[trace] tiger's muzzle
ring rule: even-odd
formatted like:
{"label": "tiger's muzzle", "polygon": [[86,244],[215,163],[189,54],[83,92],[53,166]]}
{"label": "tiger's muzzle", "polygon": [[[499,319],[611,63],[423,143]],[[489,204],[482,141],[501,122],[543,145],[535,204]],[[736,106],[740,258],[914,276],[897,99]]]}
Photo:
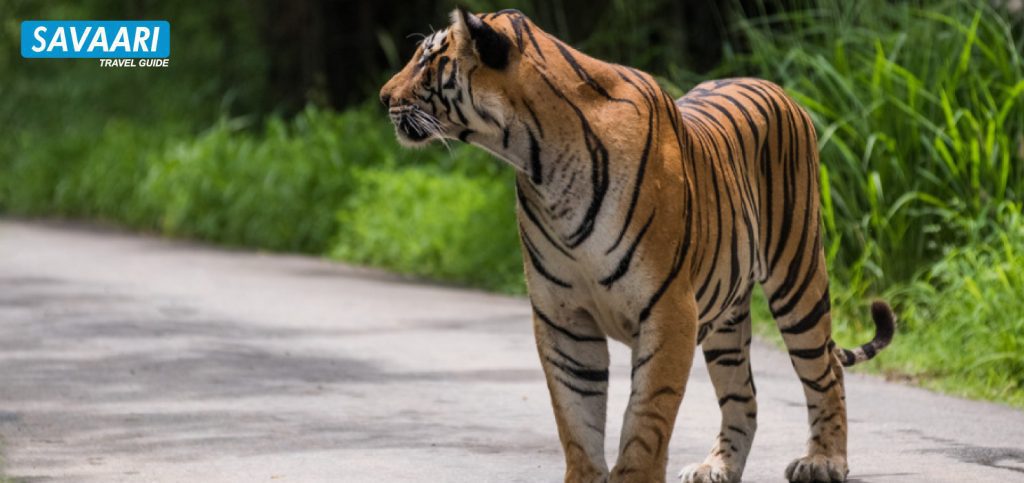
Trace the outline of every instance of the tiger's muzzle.
{"label": "tiger's muzzle", "polygon": [[426,141],[433,136],[441,134],[439,124],[433,116],[427,113],[417,106],[413,104],[400,104],[389,107],[389,116],[400,138],[411,143],[421,143]]}

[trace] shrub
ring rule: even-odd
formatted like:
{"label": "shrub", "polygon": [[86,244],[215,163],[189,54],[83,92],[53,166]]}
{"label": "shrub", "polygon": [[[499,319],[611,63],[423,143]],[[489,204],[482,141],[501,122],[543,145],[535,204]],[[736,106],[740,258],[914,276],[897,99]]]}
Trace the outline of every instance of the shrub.
{"label": "shrub", "polygon": [[354,181],[354,168],[372,164],[387,166],[396,165],[397,150],[389,130],[365,109],[346,112],[338,115],[310,108],[289,123],[272,117],[260,133],[245,131],[243,122],[223,120],[194,140],[176,143],[155,158],[141,187],[141,201],[149,210],[157,213],[159,229],[169,234],[198,237],[228,244],[313,253],[324,253],[337,229],[335,211],[350,194],[359,188]]}
{"label": "shrub", "polygon": [[823,217],[828,236],[830,257],[839,267],[853,270],[845,276],[875,290],[909,278],[924,264],[940,255],[945,247],[965,242],[960,232],[942,223],[942,213],[958,208],[971,217],[1004,200],[1019,200],[1024,193],[1024,160],[1019,150],[1024,138],[1024,64],[1020,58],[1021,46],[1004,16],[984,2],[950,1],[922,5],[894,4],[880,0],[849,2],[834,0],[806,10],[742,23],[741,31],[753,53],[747,57],[734,59],[730,69],[747,69],[784,85],[811,113],[818,128],[823,162]]}
{"label": "shrub", "polygon": [[[928,386],[967,396],[999,400],[1024,407],[1024,264],[1024,221],[1019,204],[1005,203],[986,214],[983,233],[977,232],[977,220],[964,219],[952,220],[950,224],[978,234],[965,245],[948,249],[941,259],[922,272],[909,283],[896,285],[886,295],[900,306],[900,332],[894,344],[878,359],[880,368],[889,372],[908,375]],[[836,336],[844,340],[856,340],[864,336],[863,323],[869,320],[863,310],[839,310],[838,317],[858,322],[838,324]]]}
{"label": "shrub", "polygon": [[338,213],[340,229],[332,254],[341,259],[384,267],[400,272],[502,291],[523,292],[523,278],[514,211],[514,185],[510,176],[493,177],[473,176],[434,168],[415,167],[396,170],[372,170],[364,172],[359,178],[362,187]]}

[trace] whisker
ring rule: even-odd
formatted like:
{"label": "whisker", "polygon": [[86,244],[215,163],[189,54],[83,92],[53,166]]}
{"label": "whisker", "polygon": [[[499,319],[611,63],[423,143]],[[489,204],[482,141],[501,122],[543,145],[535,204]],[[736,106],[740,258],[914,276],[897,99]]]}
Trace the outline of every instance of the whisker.
{"label": "whisker", "polygon": [[424,128],[424,131],[432,135],[442,143],[451,154],[451,148],[448,140],[444,137],[439,120],[435,117],[421,110],[417,110],[413,111],[414,118],[419,126]]}

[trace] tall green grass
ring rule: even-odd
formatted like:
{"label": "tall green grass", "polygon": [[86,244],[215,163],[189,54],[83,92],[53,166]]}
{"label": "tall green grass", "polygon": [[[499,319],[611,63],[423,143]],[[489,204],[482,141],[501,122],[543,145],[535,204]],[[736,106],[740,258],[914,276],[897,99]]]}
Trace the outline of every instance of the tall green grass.
{"label": "tall green grass", "polygon": [[737,33],[750,48],[749,55],[734,58],[724,67],[728,72],[759,75],[779,82],[810,112],[818,129],[822,160],[823,216],[832,281],[834,328],[837,341],[852,345],[872,336],[867,299],[880,294],[896,304],[901,327],[895,341],[872,367],[966,396],[996,399],[1024,407],[1024,374],[1020,349],[1024,347],[1023,224],[1020,215],[1024,183],[1024,80],[1019,25],[1011,25],[1010,16],[984,2],[959,1],[890,3],[879,0],[848,2],[832,0],[799,11],[742,22]]}
{"label": "tall green grass", "polygon": [[779,82],[810,112],[818,128],[823,159],[824,223],[828,232],[830,260],[847,271],[851,284],[877,290],[892,282],[905,281],[947,246],[965,242],[970,236],[943,221],[952,213],[972,218],[1005,201],[1020,200],[1024,190],[1024,164],[1021,153],[1024,136],[1024,63],[1009,20],[984,2],[957,1],[892,3],[879,0],[852,2],[830,0],[805,11],[741,22],[740,32],[752,50],[749,56],[733,59],[730,69],[748,71]]}
{"label": "tall green grass", "polygon": [[[901,306],[903,329],[896,349],[879,361],[881,369],[896,374],[909,375],[927,386],[966,396],[997,400],[1024,407],[1024,219],[1019,202],[992,206],[986,215],[984,235],[962,246],[950,248],[939,261],[926,269],[911,283],[890,288],[887,295]],[[974,231],[974,226],[961,226],[964,231]]]}

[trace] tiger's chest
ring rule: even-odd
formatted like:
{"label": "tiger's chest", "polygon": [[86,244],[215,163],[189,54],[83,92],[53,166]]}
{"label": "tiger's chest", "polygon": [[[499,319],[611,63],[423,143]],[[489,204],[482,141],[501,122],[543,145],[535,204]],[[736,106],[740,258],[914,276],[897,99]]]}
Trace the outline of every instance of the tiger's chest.
{"label": "tiger's chest", "polygon": [[[553,265],[553,269],[563,274],[569,287],[562,287],[555,295],[568,310],[583,311],[589,315],[604,334],[613,339],[631,346],[639,330],[639,315],[652,293],[657,290],[657,267],[648,265],[650,257],[634,254],[625,273],[619,278],[612,280],[614,274],[623,270],[620,257],[611,257],[602,250],[587,251],[581,250],[574,253],[576,260],[565,260]],[[538,291],[550,293],[550,285],[538,283]]]}

